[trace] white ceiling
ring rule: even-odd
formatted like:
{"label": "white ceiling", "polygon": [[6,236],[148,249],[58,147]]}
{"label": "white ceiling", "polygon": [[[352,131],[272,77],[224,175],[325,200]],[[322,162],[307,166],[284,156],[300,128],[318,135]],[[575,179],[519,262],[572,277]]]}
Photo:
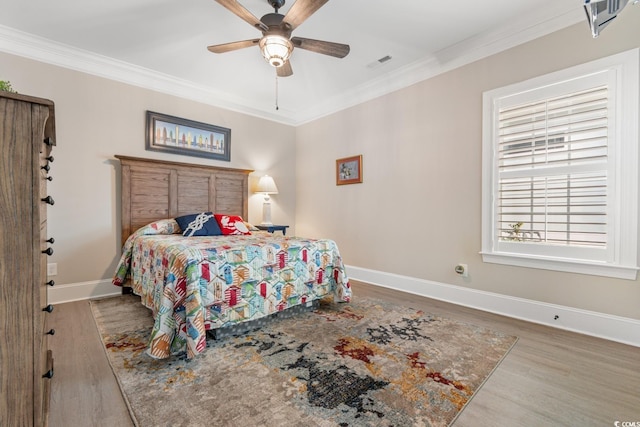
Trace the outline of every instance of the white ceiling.
{"label": "white ceiling", "polygon": [[[578,22],[584,21],[585,38],[591,37],[581,0],[414,0],[391,1],[371,0],[331,0],[294,31],[295,36],[349,44],[352,50],[346,58],[339,59],[298,49],[291,56],[294,76],[277,79],[279,111],[275,109],[276,95],[275,70],[264,61],[257,47],[221,54],[209,53],[206,46],[260,37],[260,32],[212,0],[0,0],[0,50],[180,96],[285,123],[297,125],[397,89]],[[265,0],[238,0],[257,17],[274,11]],[[393,59],[375,67],[370,67],[387,54]],[[288,0],[280,13],[285,14],[295,0]]]}

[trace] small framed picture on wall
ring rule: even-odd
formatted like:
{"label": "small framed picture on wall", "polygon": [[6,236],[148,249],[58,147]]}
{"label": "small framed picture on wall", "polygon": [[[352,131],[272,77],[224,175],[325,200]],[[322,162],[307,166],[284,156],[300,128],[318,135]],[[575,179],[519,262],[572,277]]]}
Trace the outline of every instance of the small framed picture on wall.
{"label": "small framed picture on wall", "polygon": [[362,171],[362,155],[359,155],[350,157],[338,159],[336,161],[336,185],[354,184],[363,182]]}

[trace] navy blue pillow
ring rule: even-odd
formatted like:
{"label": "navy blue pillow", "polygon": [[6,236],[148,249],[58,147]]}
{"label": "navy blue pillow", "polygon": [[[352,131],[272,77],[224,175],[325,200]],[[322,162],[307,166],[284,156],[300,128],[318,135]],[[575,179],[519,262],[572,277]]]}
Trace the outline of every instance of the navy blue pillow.
{"label": "navy blue pillow", "polygon": [[194,236],[215,236],[223,234],[212,212],[202,212],[204,213],[186,215],[175,218],[183,233],[183,236],[189,237]]}

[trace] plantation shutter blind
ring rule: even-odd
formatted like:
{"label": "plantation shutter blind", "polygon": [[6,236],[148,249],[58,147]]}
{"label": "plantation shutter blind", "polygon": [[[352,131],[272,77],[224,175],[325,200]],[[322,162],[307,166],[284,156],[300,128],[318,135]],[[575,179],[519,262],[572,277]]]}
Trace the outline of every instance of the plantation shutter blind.
{"label": "plantation shutter blind", "polygon": [[497,161],[498,181],[496,208],[497,236],[499,241],[538,243],[579,247],[592,247],[607,248],[607,217],[609,94],[607,86],[603,85],[550,98],[498,109]]}

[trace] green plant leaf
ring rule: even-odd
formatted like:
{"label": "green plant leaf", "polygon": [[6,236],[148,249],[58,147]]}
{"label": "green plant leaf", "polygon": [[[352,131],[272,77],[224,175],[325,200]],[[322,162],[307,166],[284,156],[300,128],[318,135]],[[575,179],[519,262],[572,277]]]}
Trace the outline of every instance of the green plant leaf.
{"label": "green plant leaf", "polygon": [[10,82],[8,81],[0,80],[0,91],[4,91],[8,92],[17,93],[12,87]]}

